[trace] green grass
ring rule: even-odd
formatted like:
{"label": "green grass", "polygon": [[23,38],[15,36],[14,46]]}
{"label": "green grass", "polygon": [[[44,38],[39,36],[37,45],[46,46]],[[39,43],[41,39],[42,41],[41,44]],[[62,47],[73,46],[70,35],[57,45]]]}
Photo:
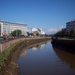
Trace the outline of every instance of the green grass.
{"label": "green grass", "polygon": [[73,40],[75,39],[69,38],[57,38],[60,40]]}
{"label": "green grass", "polygon": [[0,53],[0,69],[3,67],[5,62],[4,61],[8,60],[8,57],[10,54],[14,49],[15,46],[16,48],[16,44],[17,45],[21,42],[23,41],[19,41],[17,42],[12,44],[4,50],[2,51],[4,52]]}

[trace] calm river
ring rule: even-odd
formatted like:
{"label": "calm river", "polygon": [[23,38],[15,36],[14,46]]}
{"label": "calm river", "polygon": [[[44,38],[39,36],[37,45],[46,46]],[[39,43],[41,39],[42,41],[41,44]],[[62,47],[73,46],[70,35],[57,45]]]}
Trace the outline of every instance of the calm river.
{"label": "calm river", "polygon": [[26,49],[25,48],[18,59],[17,64],[19,65],[18,74],[19,75],[75,75],[75,55],[73,54],[71,54],[66,52],[53,47],[52,46],[51,42],[49,41],[47,42],[42,44],[36,45],[30,48]]}

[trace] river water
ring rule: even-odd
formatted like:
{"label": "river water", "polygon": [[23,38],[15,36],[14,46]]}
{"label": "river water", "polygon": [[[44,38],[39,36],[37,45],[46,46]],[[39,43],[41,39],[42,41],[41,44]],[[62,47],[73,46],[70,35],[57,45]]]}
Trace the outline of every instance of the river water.
{"label": "river water", "polygon": [[36,45],[27,49],[24,49],[22,53],[21,51],[20,57],[18,59],[17,64],[19,65],[18,74],[19,75],[75,75],[75,55],[61,50],[56,48],[52,47],[51,41],[49,41],[38,45]]}

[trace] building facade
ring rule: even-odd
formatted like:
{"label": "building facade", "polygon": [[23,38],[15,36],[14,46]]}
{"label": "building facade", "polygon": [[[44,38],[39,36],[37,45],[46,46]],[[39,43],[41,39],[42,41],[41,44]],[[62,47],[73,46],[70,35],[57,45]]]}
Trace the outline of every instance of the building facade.
{"label": "building facade", "polygon": [[75,20],[73,20],[71,21],[66,23],[66,30],[68,31],[75,30]]}
{"label": "building facade", "polygon": [[14,30],[21,30],[22,31],[22,35],[26,36],[27,34],[27,25],[25,24],[14,23],[2,21],[0,21],[0,35],[1,37],[3,32],[4,34],[4,31],[7,35],[11,34]]}

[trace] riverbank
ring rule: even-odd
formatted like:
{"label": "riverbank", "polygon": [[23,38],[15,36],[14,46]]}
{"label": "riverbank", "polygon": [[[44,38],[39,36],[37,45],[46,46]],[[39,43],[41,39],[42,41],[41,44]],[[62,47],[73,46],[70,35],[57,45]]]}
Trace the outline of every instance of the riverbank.
{"label": "riverbank", "polygon": [[47,38],[51,38],[49,37],[37,37],[33,38],[20,38],[9,40],[5,40],[1,42],[0,40],[0,52],[1,54],[3,50],[4,50],[12,44],[19,41],[20,40],[25,40],[36,39],[40,39]]}
{"label": "riverbank", "polygon": [[52,38],[52,43],[51,41],[52,45],[53,46],[62,50],[75,54],[75,40],[62,39],[60,39]]}
{"label": "riverbank", "polygon": [[[50,40],[50,38],[33,38],[31,39],[26,39],[18,41],[12,44],[4,50],[3,51],[0,55],[0,75],[4,74],[3,73],[7,75],[11,75],[11,72],[6,70],[8,69],[6,68],[7,66],[10,62],[8,61],[12,61],[11,58],[14,59],[13,56],[15,51],[17,54],[19,50],[20,51],[23,47],[26,47],[33,44],[45,41]],[[11,65],[14,65],[11,67],[13,67],[16,69],[18,66],[19,65],[14,64],[16,63],[11,62]],[[10,72],[7,74],[5,73]],[[15,66],[16,66],[16,68],[14,67]],[[15,58],[16,60],[16,57]],[[5,72],[4,73],[4,71],[5,71]],[[13,73],[14,73],[14,72],[13,71]],[[16,74],[15,73],[15,75],[16,75]],[[15,70],[15,71],[16,71],[16,70]]]}

